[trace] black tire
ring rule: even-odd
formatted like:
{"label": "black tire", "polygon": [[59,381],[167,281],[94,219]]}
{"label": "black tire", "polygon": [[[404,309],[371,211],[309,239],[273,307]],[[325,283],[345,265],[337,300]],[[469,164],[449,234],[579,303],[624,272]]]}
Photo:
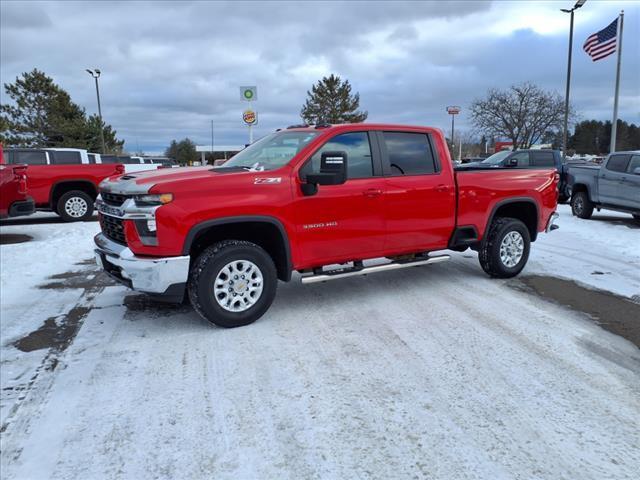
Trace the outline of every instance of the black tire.
{"label": "black tire", "polygon": [[566,204],[569,199],[570,198],[564,195],[559,195],[558,199],[558,203],[561,204]]}
{"label": "black tire", "polygon": [[587,192],[581,191],[572,195],[571,203],[572,211],[573,215],[583,219],[587,219],[591,218],[594,208],[594,204],[590,200],[588,196]]}
{"label": "black tire", "polygon": [[93,215],[94,203],[94,199],[86,193],[82,191],[69,191],[60,197],[56,205],[56,212],[64,221],[68,222],[85,221],[90,219]]}
{"label": "black tire", "polygon": [[[483,270],[492,277],[501,278],[510,278],[515,276],[521,272],[527,262],[530,250],[530,234],[528,229],[524,223],[517,219],[506,217],[495,218],[481,244],[478,257]],[[501,248],[504,238],[515,231],[520,237],[523,243],[523,250],[520,258],[517,263],[511,266],[505,264],[501,256]]]}
{"label": "black tire", "polygon": [[640,214],[632,214],[633,218],[637,221],[640,221]]}
{"label": "black tire", "polygon": [[[260,246],[246,241],[226,240],[215,244],[204,250],[194,262],[190,271],[187,288],[190,301],[193,307],[203,318],[220,327],[231,328],[251,324],[262,316],[272,304],[277,290],[277,272],[273,260]],[[235,312],[225,309],[217,300],[213,290],[216,279],[226,265],[232,262],[245,260],[254,264],[262,276],[262,291],[256,302],[246,310]]]}

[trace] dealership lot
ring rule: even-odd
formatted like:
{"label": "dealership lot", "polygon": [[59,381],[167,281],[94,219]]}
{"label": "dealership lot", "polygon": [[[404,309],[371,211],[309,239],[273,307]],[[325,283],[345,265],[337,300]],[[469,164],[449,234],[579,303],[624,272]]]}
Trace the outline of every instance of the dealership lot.
{"label": "dealership lot", "polygon": [[96,222],[66,224],[47,214],[6,222],[0,228],[3,239],[29,234],[32,241],[2,245],[1,377],[2,469],[4,478],[387,478],[408,477],[449,478],[632,478],[640,468],[640,354],[632,332],[626,339],[605,330],[592,318],[534,293],[526,279],[552,276],[575,281],[585,300],[593,287],[610,293],[631,333],[640,316],[640,251],[637,246],[638,226],[629,215],[602,212],[589,221],[572,218],[568,207],[560,206],[560,230],[538,238],[521,279],[492,281],[483,274],[472,251],[453,255],[452,262],[314,285],[280,284],[278,298],[266,316],[249,327],[227,330],[211,327],[188,307],[159,304],[113,283],[101,274],[92,262],[92,236],[99,230]]}

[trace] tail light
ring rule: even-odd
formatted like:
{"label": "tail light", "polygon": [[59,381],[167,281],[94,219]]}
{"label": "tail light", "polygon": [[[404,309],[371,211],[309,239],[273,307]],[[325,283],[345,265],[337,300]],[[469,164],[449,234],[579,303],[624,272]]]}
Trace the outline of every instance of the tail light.
{"label": "tail light", "polygon": [[14,177],[18,182],[18,193],[23,194],[27,194],[27,176],[26,174],[27,170],[27,166],[20,166],[18,167],[14,167]]}
{"label": "tail light", "polygon": [[116,167],[116,173],[119,174],[124,174],[125,172],[125,168],[123,164],[117,164]]}

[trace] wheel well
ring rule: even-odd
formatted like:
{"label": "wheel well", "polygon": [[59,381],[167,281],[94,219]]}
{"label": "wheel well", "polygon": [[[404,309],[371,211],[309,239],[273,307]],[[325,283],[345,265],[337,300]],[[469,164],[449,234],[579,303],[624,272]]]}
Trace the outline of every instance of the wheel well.
{"label": "wheel well", "polygon": [[51,200],[50,202],[52,210],[56,211],[57,204],[60,198],[66,193],[70,191],[77,190],[81,191],[89,195],[94,200],[96,199],[97,195],[96,187],[91,182],[85,181],[69,181],[67,182],[62,182],[55,185],[51,193]]}
{"label": "wheel well", "polygon": [[584,184],[577,184],[573,186],[572,187],[572,194],[579,192],[586,192],[588,195],[588,189],[586,185]]}
{"label": "wheel well", "polygon": [[491,223],[495,218],[504,217],[516,218],[522,221],[528,228],[532,242],[536,240],[537,235],[538,219],[538,214],[536,205],[529,201],[517,201],[505,204],[498,207],[491,218]]}
{"label": "wheel well", "polygon": [[204,228],[198,231],[192,241],[188,251],[193,262],[206,247],[223,240],[242,240],[254,243],[263,248],[272,258],[276,267],[279,280],[289,281],[291,277],[291,270],[288,243],[282,231],[276,224],[264,221],[244,221],[242,222],[224,223]]}

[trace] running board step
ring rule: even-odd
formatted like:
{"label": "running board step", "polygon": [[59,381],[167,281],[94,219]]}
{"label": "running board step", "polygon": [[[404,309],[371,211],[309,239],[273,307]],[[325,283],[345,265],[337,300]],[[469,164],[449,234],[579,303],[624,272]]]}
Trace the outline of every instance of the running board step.
{"label": "running board step", "polygon": [[406,262],[395,262],[356,269],[340,269],[332,272],[317,274],[307,274],[302,276],[301,281],[303,284],[307,284],[327,281],[361,275],[412,267],[430,264],[439,263],[450,259],[450,255],[440,255],[424,259]]}

